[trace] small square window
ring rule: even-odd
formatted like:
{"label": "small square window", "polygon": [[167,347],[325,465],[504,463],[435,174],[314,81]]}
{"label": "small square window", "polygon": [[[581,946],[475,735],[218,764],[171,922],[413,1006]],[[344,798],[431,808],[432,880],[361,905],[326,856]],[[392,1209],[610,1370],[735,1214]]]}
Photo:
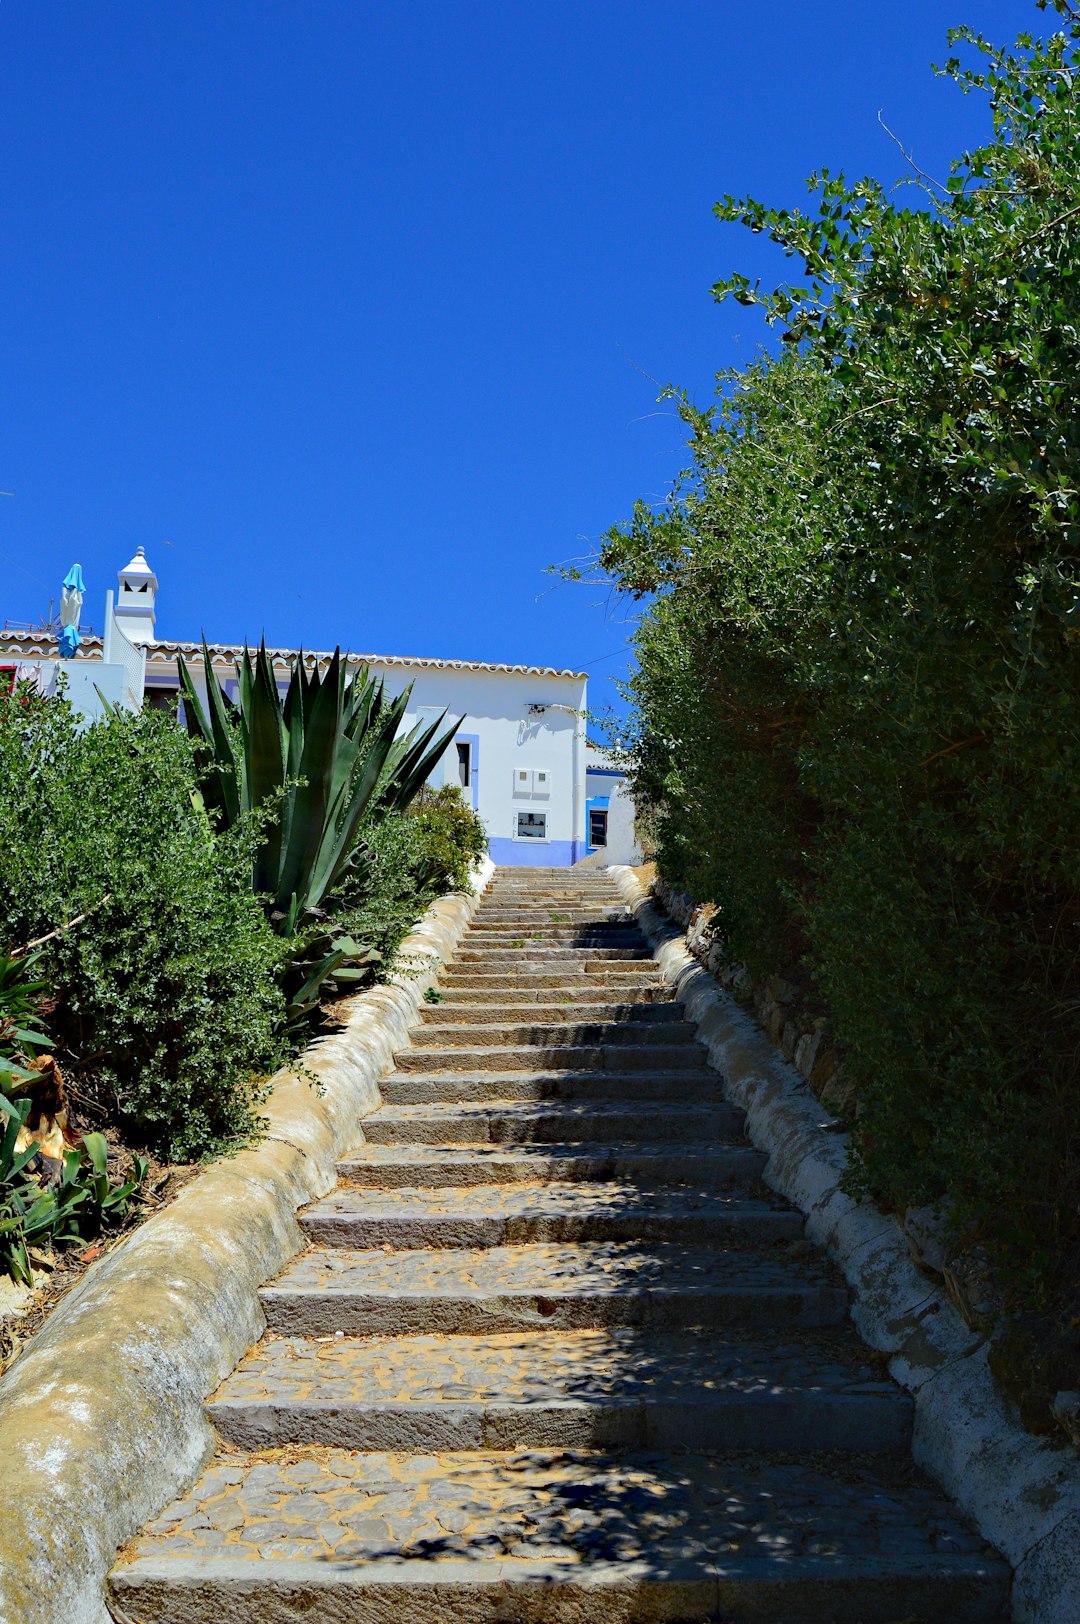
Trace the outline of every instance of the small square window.
{"label": "small square window", "polygon": [[546,813],[524,812],[517,812],[517,839],[531,839],[546,840]]}

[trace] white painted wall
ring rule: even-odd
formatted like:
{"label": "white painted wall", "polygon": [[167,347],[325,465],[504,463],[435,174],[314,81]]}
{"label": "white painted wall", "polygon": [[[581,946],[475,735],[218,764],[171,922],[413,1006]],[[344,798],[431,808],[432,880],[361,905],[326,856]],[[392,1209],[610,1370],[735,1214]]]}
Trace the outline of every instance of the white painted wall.
{"label": "white painted wall", "polygon": [[620,780],[611,793],[609,802],[608,833],[606,849],[606,863],[636,866],[643,861],[643,852],[635,830],[635,809],[624,780]]}
{"label": "white painted wall", "polygon": [[[385,680],[388,694],[398,696],[412,681],[413,690],[405,721],[407,727],[448,710],[450,721],[463,717],[456,736],[472,745],[472,780],[468,794],[487,828],[493,860],[498,864],[569,865],[584,855],[586,787],[584,721],[587,688],[584,679],[537,672],[503,672],[487,669],[407,667],[371,661],[370,671]],[[66,663],[74,678],[73,700],[91,716],[100,710],[93,684],[102,685],[109,698],[123,703],[126,691],[124,668],[115,656],[108,665],[87,657]],[[176,660],[150,644],[146,685],[177,687]],[[546,839],[522,839],[517,837],[517,812],[542,813],[546,818]],[[458,783],[457,751],[451,749],[435,778]],[[217,670],[223,685],[236,680],[232,662],[224,659]],[[203,690],[200,656],[188,662],[198,690]],[[515,777],[520,770],[534,775],[532,784],[523,791]],[[111,645],[120,646],[120,629],[111,625]],[[548,775],[545,786],[536,782],[538,772]],[[531,715],[529,705],[548,707]]]}
{"label": "white painted wall", "polygon": [[16,661],[16,681],[32,681],[40,693],[50,697],[62,694],[76,712],[88,721],[103,715],[107,704],[130,709],[124,669],[120,664],[105,664],[97,660]]}
{"label": "white painted wall", "polygon": [[[585,682],[575,678],[476,671],[422,669],[415,673],[412,699],[405,719],[409,725],[447,707],[451,719],[465,713],[457,737],[474,737],[475,805],[488,831],[494,860],[502,864],[570,864],[584,853],[584,774],[582,770],[582,716],[585,706]],[[517,811],[547,814],[546,841],[516,838]],[[372,672],[386,678],[388,692],[399,693],[406,686],[411,673],[372,664]],[[516,779],[518,771],[547,773],[547,786],[523,790]],[[445,777],[457,783],[456,750],[447,760]],[[531,716],[528,705],[544,703],[552,708]]]}
{"label": "white painted wall", "polygon": [[[371,662],[369,670],[385,681],[388,694],[396,697],[412,682],[413,691],[405,719],[406,728],[448,712],[447,723],[464,716],[456,736],[472,746],[472,780],[468,794],[487,829],[494,862],[506,865],[568,865],[585,854],[585,792],[583,716],[586,700],[586,682],[575,677],[480,670],[409,668]],[[546,840],[516,838],[517,811],[546,814]],[[457,751],[451,748],[433,776],[433,783],[458,783]],[[523,792],[517,786],[516,773],[547,773],[547,788]],[[188,664],[197,687],[203,691],[201,660]],[[223,665],[218,674],[223,683],[233,676],[232,667]],[[528,705],[545,704],[551,707],[537,715],[529,714]],[[161,681],[161,667],[156,663],[147,681]]]}

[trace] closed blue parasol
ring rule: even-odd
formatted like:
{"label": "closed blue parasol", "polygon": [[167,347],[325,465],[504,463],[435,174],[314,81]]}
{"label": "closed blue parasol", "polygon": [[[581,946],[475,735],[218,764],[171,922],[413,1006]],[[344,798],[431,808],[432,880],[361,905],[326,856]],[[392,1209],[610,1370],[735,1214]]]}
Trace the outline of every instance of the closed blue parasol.
{"label": "closed blue parasol", "polygon": [[80,642],[78,627],[85,587],[81,567],[77,562],[63,579],[60,611],[61,631],[59,642],[59,653],[61,658],[71,658],[75,654]]}

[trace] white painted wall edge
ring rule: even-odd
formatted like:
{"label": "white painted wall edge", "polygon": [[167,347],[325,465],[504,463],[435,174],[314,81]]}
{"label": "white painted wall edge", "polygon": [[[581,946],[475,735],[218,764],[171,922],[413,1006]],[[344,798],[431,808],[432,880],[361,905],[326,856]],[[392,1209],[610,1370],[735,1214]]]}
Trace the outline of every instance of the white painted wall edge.
{"label": "white painted wall edge", "polygon": [[212,1165],[84,1275],[0,1381],[0,1624],[107,1624],[103,1584],[119,1546],[190,1484],[214,1450],[214,1436],[202,1410],[205,1399],[266,1329],[257,1291],[305,1245],[295,1210],[333,1188],[336,1160],[363,1140],[361,1121],[381,1104],[378,1081],[416,1021],[423,996],[466,927],[494,868],[487,858],[475,875],[473,894],[444,897],[430,907],[402,945],[399,974],[353,999],[347,1026],[308,1047],[302,1065],[319,1078],[319,1087],[288,1069],[278,1073],[263,1111],[269,1129],[258,1146]]}
{"label": "white painted wall edge", "polygon": [[969,1330],[945,1295],[915,1267],[899,1224],[866,1201],[856,1201],[840,1189],[849,1139],[763,1032],[686,949],[685,938],[654,900],[647,898],[630,868],[612,864],[609,871],[641,927],[666,978],[676,989],[724,1081],[727,1098],[746,1112],[749,1136],[769,1157],[765,1180],[807,1214],[807,1237],[822,1246],[842,1271],[853,1293],[852,1317],[863,1340],[890,1355],[889,1371],[914,1396],[914,1455],[1015,1569],[1012,1617],[1020,1624],[1075,1624],[1080,1617],[1080,1462],[1071,1447],[1036,1438],[1022,1430],[997,1391],[986,1363],[986,1344]]}

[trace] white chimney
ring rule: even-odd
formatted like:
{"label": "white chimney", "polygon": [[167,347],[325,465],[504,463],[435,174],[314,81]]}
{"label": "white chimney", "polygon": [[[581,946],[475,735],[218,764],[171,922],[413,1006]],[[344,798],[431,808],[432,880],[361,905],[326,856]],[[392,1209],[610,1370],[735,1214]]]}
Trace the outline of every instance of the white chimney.
{"label": "white chimney", "polygon": [[119,587],[115,613],[116,623],[132,643],[142,644],[154,642],[155,604],[158,581],[140,546],[131,562],[118,573]]}

